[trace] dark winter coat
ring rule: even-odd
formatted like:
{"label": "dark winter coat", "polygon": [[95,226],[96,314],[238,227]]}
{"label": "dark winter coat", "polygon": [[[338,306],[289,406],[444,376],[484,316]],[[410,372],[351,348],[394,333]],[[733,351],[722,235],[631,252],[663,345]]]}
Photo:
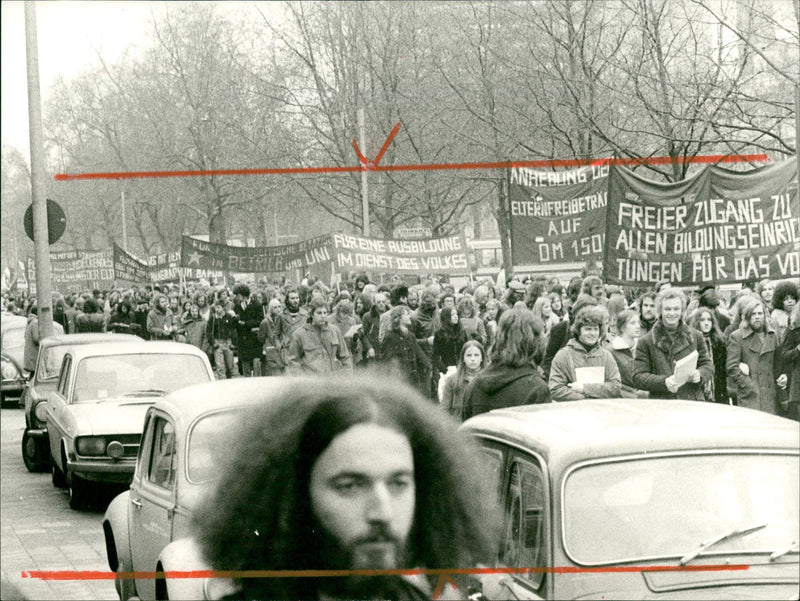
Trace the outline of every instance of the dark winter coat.
{"label": "dark winter coat", "polygon": [[788,403],[794,405],[789,412],[791,415],[796,416],[800,405],[800,323],[798,323],[786,330],[785,337],[781,345],[778,350],[778,375],[785,373],[789,377],[788,390]]}
{"label": "dark winter coat", "polygon": [[648,398],[648,392],[636,388],[633,381],[633,351],[628,345],[624,339],[620,337],[615,337],[607,348],[616,362],[619,370],[621,381],[621,396],[624,398]]}
{"label": "dark winter coat", "polygon": [[444,325],[434,334],[434,338],[432,354],[432,362],[435,369],[440,373],[446,373],[449,366],[457,366],[460,356],[461,349],[468,339],[467,335],[460,323],[453,327],[450,324]]}
{"label": "dark winter coat", "polygon": [[381,361],[390,369],[391,373],[405,381],[414,387],[425,397],[429,397],[429,374],[431,365],[425,353],[410,332],[394,329],[390,329],[386,334],[381,344],[379,356]]}
{"label": "dark winter coat", "polygon": [[[650,331],[638,340],[634,355],[633,381],[637,389],[647,390],[652,398],[696,400],[701,401],[705,400],[703,388],[705,383],[713,377],[713,365],[702,334],[682,322],[672,337],[672,344],[660,318]],[[666,378],[673,375],[676,362],[690,354],[695,349],[698,353],[697,367],[701,375],[701,381],[697,383],[687,382],[674,393],[669,392],[665,383]]]}
{"label": "dark winter coat", "polygon": [[565,346],[570,337],[569,333],[570,323],[566,320],[560,322],[552,327],[549,336],[542,365],[542,370],[545,380],[549,379],[550,370],[552,362],[557,352]]}
{"label": "dark winter coat", "polygon": [[[776,400],[776,379],[778,375],[777,354],[777,336],[774,329],[770,325],[765,326],[763,339],[746,325],[731,333],[728,345],[727,369],[728,377],[736,387],[738,405],[777,415]],[[739,366],[741,362],[749,366],[749,375],[744,375]]]}
{"label": "dark winter coat", "polygon": [[462,416],[464,420],[478,414],[505,407],[551,402],[550,391],[535,365],[527,365],[520,367],[510,367],[494,365],[490,365],[487,369],[477,375],[468,386],[465,396]]}
{"label": "dark winter coat", "polygon": [[209,345],[213,348],[217,341],[231,341],[233,337],[233,331],[234,327],[233,322],[235,318],[225,313],[222,318],[217,318],[212,310],[206,325],[206,337]]}
{"label": "dark winter coat", "polygon": [[727,348],[724,340],[716,336],[706,335],[704,338],[711,353],[714,369],[714,402],[724,404],[728,404],[729,400],[727,381]]}
{"label": "dark winter coat", "polygon": [[237,336],[237,347],[240,360],[250,360],[260,357],[262,352],[262,346],[258,339],[258,329],[263,318],[263,312],[262,305],[256,300],[251,298],[243,310],[241,304],[234,304],[234,310],[238,319],[236,326]]}
{"label": "dark winter coat", "polygon": [[102,313],[81,313],[76,317],[75,324],[75,329],[76,333],[95,332],[105,332],[105,315]]}

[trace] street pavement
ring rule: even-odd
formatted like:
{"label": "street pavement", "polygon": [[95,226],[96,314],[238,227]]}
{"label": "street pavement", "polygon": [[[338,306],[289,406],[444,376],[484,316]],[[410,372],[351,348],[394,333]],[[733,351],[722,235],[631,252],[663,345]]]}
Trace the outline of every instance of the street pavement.
{"label": "street pavement", "polygon": [[0,599],[61,600],[85,600],[118,599],[112,580],[66,581],[46,581],[21,577],[23,571],[38,570],[78,570],[109,571],[101,523],[104,510],[116,491],[108,491],[99,498],[92,509],[76,511],[69,508],[67,491],[52,486],[50,473],[31,473],[26,470],[21,455],[21,440],[25,425],[23,409],[1,409],[0,416],[0,572]]}

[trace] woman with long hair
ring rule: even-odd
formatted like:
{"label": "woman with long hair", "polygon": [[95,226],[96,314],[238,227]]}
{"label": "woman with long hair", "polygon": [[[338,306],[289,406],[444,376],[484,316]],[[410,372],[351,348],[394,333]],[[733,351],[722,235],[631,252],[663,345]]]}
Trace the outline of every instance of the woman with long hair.
{"label": "woman with long hair", "polygon": [[484,367],[484,348],[477,340],[468,340],[462,347],[459,357],[457,369],[449,372],[445,375],[441,404],[449,414],[460,420],[462,415],[463,404],[467,386],[472,380]]}
{"label": "woman with long hair", "polygon": [[449,366],[453,366],[457,364],[460,351],[468,337],[463,328],[457,310],[446,306],[441,310],[440,317],[441,326],[434,334],[432,357],[433,367],[440,373],[446,373]]}
{"label": "woman with long hair", "polygon": [[489,354],[489,366],[475,377],[468,387],[465,395],[462,415],[463,419],[494,409],[520,405],[550,402],[550,392],[540,373],[538,364],[542,356],[542,323],[527,309],[512,309],[504,312],[499,321],[496,336]]}
{"label": "woman with long hair", "polygon": [[430,363],[426,355],[409,329],[411,322],[410,310],[404,305],[399,305],[390,310],[390,327],[381,343],[379,356],[382,363],[389,369],[390,373],[405,381],[417,389],[426,398],[430,398],[429,379]]}
{"label": "woman with long hair", "polygon": [[706,399],[723,404],[729,404],[729,397],[727,387],[727,348],[724,337],[718,325],[714,311],[706,307],[700,307],[690,316],[689,325],[702,333],[708,349],[712,357],[714,369],[714,378],[707,383],[712,388],[706,391]]}
{"label": "woman with long hair", "polygon": [[486,341],[486,332],[484,323],[478,315],[475,301],[472,296],[466,295],[457,301],[457,311],[460,323],[464,331],[469,339],[477,340],[483,345]]}
{"label": "woman with long hair", "polygon": [[541,296],[535,301],[533,308],[534,315],[542,321],[544,328],[543,332],[544,336],[544,344],[546,345],[552,327],[560,321],[559,317],[554,314],[552,310],[552,302],[549,295]]}
{"label": "woman with long hair", "polygon": [[800,299],[800,288],[794,281],[788,280],[779,282],[775,287],[773,298],[773,309],[770,316],[772,324],[775,329],[779,344],[782,342],[789,323],[789,317]]}

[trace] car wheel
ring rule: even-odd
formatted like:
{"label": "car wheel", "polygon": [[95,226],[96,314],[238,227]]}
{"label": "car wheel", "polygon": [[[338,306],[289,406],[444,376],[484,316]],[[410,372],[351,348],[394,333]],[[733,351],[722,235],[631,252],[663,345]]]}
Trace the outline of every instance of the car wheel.
{"label": "car wheel", "polygon": [[34,438],[30,436],[28,430],[25,430],[23,434],[22,443],[21,442],[23,460],[28,471],[33,472],[39,472],[46,471],[49,466],[49,450],[43,445],[41,440]]}
{"label": "car wheel", "polygon": [[51,457],[51,462],[52,470],[51,474],[52,478],[52,484],[57,488],[65,488],[67,485],[66,478],[62,470],[58,466],[55,460]]}
{"label": "car wheel", "polygon": [[86,480],[71,472],[68,476],[67,480],[69,492],[69,504],[72,509],[82,509],[86,507],[89,495],[89,487]]}

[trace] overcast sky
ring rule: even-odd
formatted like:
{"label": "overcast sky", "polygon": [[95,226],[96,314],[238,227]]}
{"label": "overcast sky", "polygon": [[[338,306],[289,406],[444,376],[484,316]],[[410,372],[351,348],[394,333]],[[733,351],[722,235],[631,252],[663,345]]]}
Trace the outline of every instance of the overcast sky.
{"label": "overcast sky", "polygon": [[[107,62],[116,60],[126,47],[137,44],[151,19],[151,13],[159,14],[164,10],[165,2],[141,2],[95,1],[83,2],[63,1],[53,2],[36,2],[42,101],[47,99],[47,90],[59,74],[68,79],[97,62],[98,51]],[[2,0],[1,71],[2,105],[0,109],[2,143],[17,147],[29,159],[24,6],[24,2]]]}

